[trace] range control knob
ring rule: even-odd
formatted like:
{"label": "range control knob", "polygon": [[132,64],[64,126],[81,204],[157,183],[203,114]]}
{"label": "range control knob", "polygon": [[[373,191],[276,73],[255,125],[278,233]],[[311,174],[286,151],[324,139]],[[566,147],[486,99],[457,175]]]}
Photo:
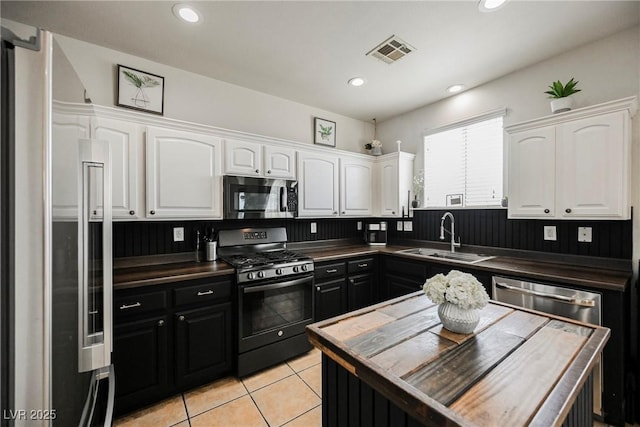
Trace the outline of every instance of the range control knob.
{"label": "range control knob", "polygon": [[251,272],[247,274],[247,278],[250,280],[253,280],[255,278],[255,274],[252,272]]}
{"label": "range control knob", "polygon": [[293,269],[293,271],[297,273],[298,271],[299,273],[299,266],[294,266]]}
{"label": "range control knob", "polygon": [[260,278],[264,278],[265,274],[263,271],[261,271],[257,273],[257,276]]}
{"label": "range control knob", "polygon": [[276,268],[276,273],[277,275],[281,275],[283,272],[284,271],[280,268],[278,268],[277,270]]}
{"label": "range control knob", "polygon": [[307,265],[302,265],[301,267],[302,271],[307,271],[308,268]]}

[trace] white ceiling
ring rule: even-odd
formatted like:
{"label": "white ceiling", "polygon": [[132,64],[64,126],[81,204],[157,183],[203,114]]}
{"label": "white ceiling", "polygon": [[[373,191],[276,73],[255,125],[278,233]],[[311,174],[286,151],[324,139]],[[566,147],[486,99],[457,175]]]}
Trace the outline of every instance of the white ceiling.
{"label": "white ceiling", "polygon": [[[319,108],[366,121],[376,118],[380,121],[449,96],[444,89],[453,83],[464,83],[468,89],[560,53],[638,24],[640,17],[640,1],[531,1],[513,0],[494,13],[479,13],[476,1],[300,1],[172,1],[7,1],[1,0],[1,17],[47,29],[57,33]],[[413,53],[390,66],[364,54],[394,34],[415,48]],[[193,4],[203,17],[201,24],[189,25],[178,21],[171,12],[172,6],[179,2]],[[358,89],[345,84],[353,76],[364,76],[368,84]]]}

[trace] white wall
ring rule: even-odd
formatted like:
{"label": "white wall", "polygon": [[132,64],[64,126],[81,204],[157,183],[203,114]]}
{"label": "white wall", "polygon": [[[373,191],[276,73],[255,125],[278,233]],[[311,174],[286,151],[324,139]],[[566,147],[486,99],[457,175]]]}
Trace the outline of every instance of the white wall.
{"label": "white wall", "polygon": [[[44,330],[44,218],[43,200],[44,196],[44,161],[43,124],[44,104],[45,59],[43,52],[35,52],[20,48],[15,48],[16,76],[15,92],[16,96],[15,137],[15,243],[15,345],[13,350],[15,359],[15,409],[48,409],[45,375]],[[44,421],[17,420],[15,426],[40,425]]]}
{"label": "white wall", "polygon": [[356,152],[363,152],[363,146],[373,135],[372,124],[220,81],[102,47],[66,37],[56,36],[57,41],[86,87],[89,95],[96,105],[115,106],[117,63],[162,76],[165,82],[164,116],[181,120],[294,141],[303,144],[313,144],[313,121],[315,116],[336,122],[336,146],[340,149]]}

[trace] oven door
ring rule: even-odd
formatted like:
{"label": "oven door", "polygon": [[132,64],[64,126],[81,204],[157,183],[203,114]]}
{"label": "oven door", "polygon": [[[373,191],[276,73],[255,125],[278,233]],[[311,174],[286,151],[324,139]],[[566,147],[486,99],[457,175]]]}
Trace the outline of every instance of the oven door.
{"label": "oven door", "polygon": [[306,325],[312,323],[313,315],[313,305],[312,301],[313,291],[313,275],[303,275],[284,281],[264,282],[257,284],[244,284],[239,286],[238,293],[239,303],[238,307],[239,323],[239,354],[247,351],[304,333]]}
{"label": "oven door", "polygon": [[293,218],[297,212],[297,182],[280,179],[267,179],[250,177],[224,176],[224,219],[231,219],[287,218]]}

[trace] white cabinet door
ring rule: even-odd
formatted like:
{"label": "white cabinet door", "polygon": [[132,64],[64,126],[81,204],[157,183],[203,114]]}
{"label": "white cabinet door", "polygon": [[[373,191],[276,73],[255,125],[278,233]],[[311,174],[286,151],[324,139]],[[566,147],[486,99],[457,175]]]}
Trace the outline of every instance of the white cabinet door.
{"label": "white cabinet door", "polygon": [[339,197],[339,176],[338,159],[334,156],[323,156],[315,153],[299,151],[298,156],[299,190],[299,200],[298,213],[300,217],[333,217],[338,215]]}
{"label": "white cabinet door", "polygon": [[557,131],[558,138],[556,179],[558,184],[558,215],[568,218],[628,217],[625,207],[628,203],[629,161],[627,141],[624,134],[624,111],[569,122],[558,126]]}
{"label": "white cabinet door", "polygon": [[397,159],[390,159],[382,162],[378,165],[378,180],[380,215],[383,216],[392,216],[394,217],[399,215],[399,182],[398,163]]}
{"label": "white cabinet door", "polygon": [[91,119],[91,134],[93,139],[107,141],[109,145],[111,154],[112,180],[112,213],[114,219],[136,219],[142,217],[142,207],[139,203],[140,184],[138,175],[142,167],[139,156],[142,146],[142,136],[141,127],[134,123],[97,117]]}
{"label": "white cabinet door", "polygon": [[358,159],[350,159],[343,157],[340,161],[340,216],[370,216],[372,213],[372,194],[373,172],[373,164],[369,161]]}
{"label": "white cabinet door", "polygon": [[268,178],[296,179],[296,164],[295,159],[296,151],[292,148],[264,145],[264,176]]}
{"label": "white cabinet door", "polygon": [[263,176],[262,165],[262,144],[235,140],[225,140],[225,155],[224,168],[225,174],[229,174],[247,176]]}
{"label": "white cabinet door", "polygon": [[221,199],[222,194],[221,163],[221,140],[215,137],[188,132],[149,127],[146,136],[146,160],[147,218],[222,218]]}
{"label": "white cabinet door", "polygon": [[52,196],[52,211],[54,218],[77,218],[78,198],[78,171],[68,166],[75,164],[80,168],[80,156],[78,139],[90,139],[90,116],[54,113],[52,123],[52,142],[53,152],[52,156],[53,188],[57,189]]}
{"label": "white cabinet door", "polygon": [[555,162],[556,139],[554,126],[548,126],[542,128],[524,131],[512,134],[509,139],[509,193],[508,214],[510,218],[524,217],[528,218],[543,217],[553,217],[555,213],[555,175],[556,171]]}

